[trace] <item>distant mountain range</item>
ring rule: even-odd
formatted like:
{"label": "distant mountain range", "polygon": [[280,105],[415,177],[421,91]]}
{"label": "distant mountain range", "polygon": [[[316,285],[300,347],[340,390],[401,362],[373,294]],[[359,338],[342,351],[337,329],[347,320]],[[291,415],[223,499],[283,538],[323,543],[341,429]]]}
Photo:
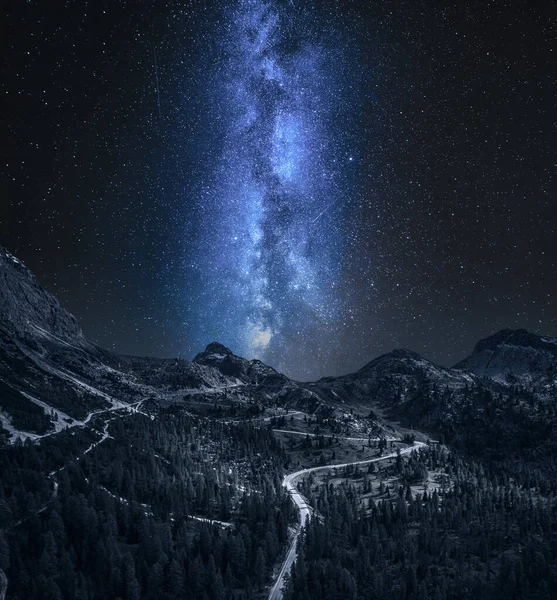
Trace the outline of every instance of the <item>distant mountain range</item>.
{"label": "distant mountain range", "polygon": [[374,407],[389,417],[426,428],[472,450],[479,444],[489,447],[497,441],[499,448],[514,441],[521,447],[532,445],[532,435],[543,441],[553,434],[557,396],[557,338],[536,335],[523,330],[504,330],[478,342],[472,354],[452,368],[439,366],[408,350],[396,350],[375,359],[354,373],[310,383],[295,382],[260,361],[241,358],[219,343],[212,343],[192,360],[125,356],[107,351],[86,340],[74,316],[61,307],[57,299],[42,288],[33,274],[15,257],[0,246],[0,423],[5,441],[32,439],[79,425],[94,412],[111,410],[145,399],[159,402],[208,401],[220,394],[239,401],[327,410]]}

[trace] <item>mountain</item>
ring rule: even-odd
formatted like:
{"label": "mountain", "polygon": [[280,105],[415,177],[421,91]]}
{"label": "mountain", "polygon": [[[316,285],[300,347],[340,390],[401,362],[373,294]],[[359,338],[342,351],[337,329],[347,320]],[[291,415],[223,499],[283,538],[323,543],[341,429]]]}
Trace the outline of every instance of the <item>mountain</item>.
{"label": "mountain", "polygon": [[271,367],[266,365],[258,359],[248,360],[233,354],[231,350],[216,341],[207,346],[204,351],[195,356],[192,362],[214,368],[227,377],[232,377],[243,383],[267,387],[281,387],[290,383],[290,380],[284,375],[279,373]]}
{"label": "mountain", "polygon": [[185,397],[215,395],[219,390],[234,389],[241,390],[253,384],[262,385],[270,392],[288,382],[286,377],[257,361],[248,361],[234,355],[225,348],[226,360],[220,360],[213,344],[194,361],[118,355],[105,350],[86,340],[74,316],[64,309],[53,295],[42,288],[33,274],[15,257],[0,246],[0,424],[6,438],[35,439],[71,427],[80,426],[94,414],[112,410],[121,410],[145,400],[154,399],[160,402],[181,402]]}
{"label": "mountain", "polygon": [[[507,329],[477,343],[472,354],[452,368],[440,366],[409,350],[397,349],[376,358],[354,373],[307,383],[295,382],[261,361],[242,358],[218,342],[212,342],[192,360],[117,355],[87,341],[76,320],[18,259],[0,247],[0,597],[6,592],[15,598],[183,598],[191,587],[196,598],[262,598],[280,559],[307,545],[309,552],[297,556],[290,585],[315,585],[319,599],[338,582],[346,582],[333,597],[356,597],[349,570],[358,573],[362,599],[395,589],[394,597],[450,597],[416,582],[423,554],[435,569],[434,584],[445,569],[457,598],[462,587],[477,595],[492,584],[483,597],[516,597],[503,586],[513,572],[512,561],[529,559],[519,570],[523,597],[546,599],[556,583],[541,570],[555,564],[555,522],[550,521],[557,491],[557,339]],[[306,523],[312,535],[290,537],[296,514],[288,495],[296,493],[297,505],[320,516]],[[381,552],[372,533],[380,528],[387,532],[388,552]],[[283,469],[298,469],[296,485],[286,492],[281,482],[295,481]],[[531,595],[534,583],[549,580],[543,594]],[[369,577],[370,560],[376,556],[377,576]],[[332,516],[344,518],[343,527],[329,526]],[[415,435],[441,442],[414,444]],[[337,571],[339,547],[345,553],[341,571]],[[454,575],[467,570],[472,574],[460,582]],[[444,551],[463,538],[467,546]],[[349,465],[332,476],[331,465]],[[530,588],[525,588],[524,575],[530,569]],[[387,572],[383,591],[375,586]],[[311,469],[314,480],[303,479]],[[403,561],[398,554],[410,548]],[[321,479],[319,468],[329,470]]]}
{"label": "mountain", "polygon": [[314,384],[315,388],[328,395],[331,400],[335,398],[346,402],[350,401],[367,402],[378,400],[389,404],[405,402],[419,390],[430,387],[447,388],[452,390],[473,384],[476,380],[475,375],[455,371],[449,368],[439,366],[410,350],[398,349],[373,360],[354,373],[334,378],[323,378]]}
{"label": "mountain", "polygon": [[297,383],[258,360],[246,360],[218,342],[211,343],[192,360],[116,355],[86,340],[75,318],[61,306],[54,296],[42,288],[32,273],[4,248],[0,249],[0,424],[11,439],[36,438],[80,425],[99,412],[127,410],[146,401],[213,407],[218,404],[261,407],[277,405],[302,410],[321,419],[354,411],[382,414],[405,425],[418,426],[474,452],[495,448],[513,452],[542,445],[553,435],[557,397],[557,340],[520,330],[505,330],[478,342],[471,356],[451,368],[440,366],[409,350],[395,350],[373,360],[354,373],[338,377],[324,378],[312,383]]}
{"label": "mountain", "polygon": [[[372,361],[355,373],[335,378],[324,378],[308,386],[324,403],[352,406],[362,411],[370,407],[375,418],[379,415],[408,427],[421,429],[448,442],[466,453],[499,459],[517,457],[535,460],[553,454],[557,430],[557,388],[552,368],[552,342],[525,332],[502,332],[479,343],[472,357],[453,368],[439,366],[409,350],[395,350]],[[484,362],[489,364],[489,357],[496,357],[486,371],[492,377],[486,377]]]}
{"label": "mountain", "polygon": [[492,379],[507,384],[516,384],[540,386],[555,384],[557,380],[557,338],[536,335],[523,329],[516,330],[503,330],[487,338],[480,340],[476,345],[472,354],[453,367],[459,370],[466,370],[478,376]]}
{"label": "mountain", "polygon": [[61,307],[57,299],[51,294],[42,288],[33,274],[24,266],[22,262],[11,254],[5,248],[0,247],[0,326],[11,335],[24,339],[42,338],[46,336],[56,339],[59,343],[76,345],[80,347],[87,347],[86,342],[74,316]]}

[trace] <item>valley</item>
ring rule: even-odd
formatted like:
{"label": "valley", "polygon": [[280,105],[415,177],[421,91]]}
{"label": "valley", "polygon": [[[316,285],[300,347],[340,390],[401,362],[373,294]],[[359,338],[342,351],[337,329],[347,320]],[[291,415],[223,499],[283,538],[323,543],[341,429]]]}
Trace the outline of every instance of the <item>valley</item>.
{"label": "valley", "polygon": [[545,600],[556,586],[557,486],[557,340],[518,330],[501,332],[479,343],[470,357],[452,368],[438,366],[408,350],[396,350],[373,360],[353,374],[297,383],[258,360],[246,360],[215,341],[191,360],[124,356],[108,352],[85,339],[76,321],[18,260],[0,248],[0,597],[18,599],[121,598],[125,600],[190,598],[204,600],[351,598],[493,598],[524,594]]}

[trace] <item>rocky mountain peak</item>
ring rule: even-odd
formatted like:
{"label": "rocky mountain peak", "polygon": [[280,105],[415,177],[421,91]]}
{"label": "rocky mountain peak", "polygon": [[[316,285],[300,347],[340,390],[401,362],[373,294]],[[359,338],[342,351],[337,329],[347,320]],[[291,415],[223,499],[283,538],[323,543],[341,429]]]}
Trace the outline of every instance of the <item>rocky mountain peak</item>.
{"label": "rocky mountain peak", "polygon": [[495,350],[503,345],[522,347],[528,347],[536,349],[540,349],[555,353],[557,356],[557,339],[545,336],[543,337],[530,332],[525,329],[505,329],[479,341],[474,348],[474,353],[486,350]]}
{"label": "rocky mountain peak", "polygon": [[218,369],[223,375],[234,378],[241,383],[260,384],[264,381],[268,384],[272,383],[277,385],[281,385],[289,383],[289,379],[269,366],[256,359],[249,360],[234,354],[230,349],[218,342],[212,342],[206,347],[204,351],[196,355],[192,362],[199,364],[212,367]]}
{"label": "rocky mountain peak", "polygon": [[51,294],[42,288],[33,274],[26,268],[24,264],[7,250],[0,246],[0,326],[4,327],[13,335],[21,337],[53,336],[68,343],[81,344],[85,343],[82,332],[74,316],[61,307],[57,299]]}
{"label": "rocky mountain peak", "polygon": [[405,349],[394,349],[390,354],[391,358],[403,359],[420,360],[424,360],[418,353],[411,350]]}
{"label": "rocky mountain peak", "polygon": [[222,344],[218,342],[213,342],[208,344],[202,354],[218,354],[228,356],[233,355],[233,352],[228,348]]}
{"label": "rocky mountain peak", "polygon": [[457,364],[455,368],[469,371],[477,375],[502,381],[519,382],[524,383],[528,381],[553,379],[557,371],[557,338],[546,336],[540,336],[523,329],[505,329],[479,341],[476,345],[472,354]]}
{"label": "rocky mountain peak", "polygon": [[417,362],[426,360],[417,353],[413,351],[405,349],[396,349],[380,356],[363,366],[357,373],[364,373],[377,368],[381,368],[394,362],[406,362],[408,361]]}

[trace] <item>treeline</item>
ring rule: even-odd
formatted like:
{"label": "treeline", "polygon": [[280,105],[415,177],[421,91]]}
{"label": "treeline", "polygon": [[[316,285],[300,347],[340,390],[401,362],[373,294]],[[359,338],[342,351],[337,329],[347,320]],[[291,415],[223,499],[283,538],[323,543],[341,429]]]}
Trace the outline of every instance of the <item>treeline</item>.
{"label": "treeline", "polygon": [[399,398],[399,403],[390,404],[391,411],[406,425],[436,432],[442,441],[449,444],[456,450],[475,458],[497,463],[499,469],[504,469],[511,478],[529,478],[534,471],[536,480],[544,480],[541,484],[553,493],[557,493],[557,398],[542,400],[530,390],[517,386],[509,388],[490,382],[470,385],[460,389],[442,389],[435,385],[428,385],[415,389],[403,403],[401,393],[394,382],[386,397]]}
{"label": "treeline", "polygon": [[20,392],[0,380],[0,409],[9,416],[12,425],[17,429],[34,433],[41,435],[48,432],[52,427],[51,419],[45,413],[43,408],[22,395]]}
{"label": "treeline", "polygon": [[[557,512],[555,495],[542,496],[508,481],[503,485],[505,474],[498,476],[476,464],[468,464],[433,447],[415,455],[411,466],[395,465],[400,474],[400,486],[390,498],[376,502],[371,498],[363,507],[357,488],[349,482],[338,487],[324,486],[312,494],[307,483],[304,488],[321,517],[311,520],[285,596],[292,600],[328,600],[377,598],[386,600],[507,599],[517,598],[551,600],[557,587]],[[412,494],[408,485],[421,465],[427,469],[442,469],[452,482],[445,490]]]}
{"label": "treeline", "polygon": [[[249,599],[262,597],[273,567],[287,540],[288,523],[295,517],[292,505],[281,484],[284,454],[271,433],[244,424],[228,425],[189,417],[179,409],[164,410],[154,419],[140,415],[116,418],[107,429],[111,437],[85,454],[88,445],[79,441],[58,456],[52,443],[45,445],[44,456],[40,446],[25,445],[4,449],[10,456],[3,464],[11,464],[8,478],[0,477],[0,557],[9,580],[8,597],[20,600],[75,599],[168,600],[188,598],[199,600]],[[65,455],[64,467],[50,478],[49,474]],[[19,507],[21,501],[27,506],[26,515]],[[228,522],[222,523],[198,520],[204,518]],[[61,438],[61,442],[72,443],[71,439]],[[81,432],[93,439],[92,432]]]}
{"label": "treeline", "polygon": [[542,443],[552,439],[557,417],[557,402],[541,402],[532,391],[517,386],[512,388],[491,389],[484,385],[475,384],[459,389],[441,389],[435,385],[419,389],[403,406],[406,417],[414,419],[417,424],[440,432],[448,442],[471,454],[481,453],[485,457],[488,452],[490,458],[500,458],[503,453],[511,452],[518,455],[533,449],[538,449]]}
{"label": "treeline", "polygon": [[286,456],[280,445],[269,432],[244,424],[228,425],[208,419],[195,419],[179,410],[167,410],[154,420],[143,417],[117,420],[111,427],[112,438],[84,457],[81,464],[84,476],[119,497],[149,506],[159,516],[165,518],[170,514],[182,518],[190,514],[222,520],[227,520],[245,492],[259,494],[266,490],[267,480],[271,479],[273,488],[279,489]]}
{"label": "treeline", "polygon": [[13,526],[16,522],[29,517],[42,507],[51,498],[53,490],[53,481],[49,478],[49,474],[69,464],[93,443],[98,441],[100,434],[91,429],[76,428],[42,439],[38,445],[28,440],[24,443],[19,442],[0,448],[0,528]]}

